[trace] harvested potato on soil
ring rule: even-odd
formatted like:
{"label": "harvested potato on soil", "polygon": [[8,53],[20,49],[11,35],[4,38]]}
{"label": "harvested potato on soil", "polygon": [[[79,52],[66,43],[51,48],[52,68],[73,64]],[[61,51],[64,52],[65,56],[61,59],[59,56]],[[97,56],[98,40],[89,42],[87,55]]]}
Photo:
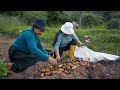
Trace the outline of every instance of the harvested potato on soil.
{"label": "harvested potato on soil", "polygon": [[76,66],[73,66],[72,69],[73,70],[77,68]]}
{"label": "harvested potato on soil", "polygon": [[55,67],[51,66],[50,66],[51,69]]}
{"label": "harvested potato on soil", "polygon": [[49,76],[51,73],[50,72],[46,72],[45,75]]}
{"label": "harvested potato on soil", "polygon": [[43,74],[46,70],[44,69],[42,69]]}
{"label": "harvested potato on soil", "polygon": [[41,76],[42,78],[44,75],[44,73],[42,73]]}
{"label": "harvested potato on soil", "polygon": [[75,66],[71,63],[69,63],[67,64],[71,67]]}
{"label": "harvested potato on soil", "polygon": [[66,69],[69,70],[71,69],[70,66],[66,66]]}
{"label": "harvested potato on soil", "polygon": [[60,64],[59,66],[60,68],[63,67],[63,64]]}
{"label": "harvested potato on soil", "polygon": [[59,71],[53,71],[52,74],[55,74]]}
{"label": "harvested potato on soil", "polygon": [[62,68],[57,69],[62,72],[65,70]]}
{"label": "harvested potato on soil", "polygon": [[[66,74],[70,74],[70,71],[73,70],[74,70],[81,65],[86,66],[87,65],[88,67],[89,63],[89,62],[78,61],[76,60],[73,61],[70,59],[66,60],[62,60],[64,61],[61,60],[58,64],[59,64],[58,67],[54,67],[50,65],[49,64],[48,68],[40,70],[42,71],[41,77],[46,76],[48,76],[62,72]],[[93,65],[93,67],[94,67],[94,66]]]}

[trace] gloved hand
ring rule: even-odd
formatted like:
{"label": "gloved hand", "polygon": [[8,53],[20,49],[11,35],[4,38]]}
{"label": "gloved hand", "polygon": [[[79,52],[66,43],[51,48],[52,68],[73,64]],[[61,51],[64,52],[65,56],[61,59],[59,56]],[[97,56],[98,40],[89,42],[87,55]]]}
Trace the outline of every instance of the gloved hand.
{"label": "gloved hand", "polygon": [[58,64],[56,60],[54,58],[50,57],[49,56],[48,62],[54,66],[58,66]]}

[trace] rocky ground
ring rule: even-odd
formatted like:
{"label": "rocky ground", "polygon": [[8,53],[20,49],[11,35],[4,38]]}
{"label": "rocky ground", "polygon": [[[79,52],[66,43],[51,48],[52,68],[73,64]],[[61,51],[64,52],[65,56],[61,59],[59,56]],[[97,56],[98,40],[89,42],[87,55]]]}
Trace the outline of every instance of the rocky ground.
{"label": "rocky ground", "polygon": [[[120,60],[112,61],[101,61],[96,63],[92,63],[83,61],[80,61],[77,59],[73,61],[67,56],[69,54],[65,53],[64,56],[64,57],[59,63],[58,67],[54,67],[49,64],[48,62],[44,62],[40,61],[40,62],[26,69],[25,71],[18,73],[11,72],[11,76],[7,77],[4,78],[7,79],[120,79]],[[0,58],[6,60],[6,62],[10,62],[8,56],[8,49],[11,44],[15,39],[15,37],[9,37],[9,38],[5,36],[1,36],[0,39]]]}

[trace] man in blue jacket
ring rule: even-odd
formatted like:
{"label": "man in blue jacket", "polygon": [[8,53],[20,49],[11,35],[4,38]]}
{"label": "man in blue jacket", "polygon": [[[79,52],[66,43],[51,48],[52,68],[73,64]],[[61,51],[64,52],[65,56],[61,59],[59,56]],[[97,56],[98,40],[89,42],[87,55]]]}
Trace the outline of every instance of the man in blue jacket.
{"label": "man in blue jacket", "polygon": [[44,32],[46,24],[45,20],[44,20],[40,18],[37,19],[32,23],[33,27],[32,29],[26,30],[21,33],[17,38],[15,41],[10,47],[8,51],[9,53],[9,57],[11,61],[14,64],[10,64],[13,66],[11,66],[11,70],[15,72],[20,72],[24,70],[30,66],[35,64],[37,62],[41,60],[42,61],[47,61],[53,65],[57,65],[57,61],[49,55],[48,54],[42,45],[41,41],[42,40],[38,37]]}

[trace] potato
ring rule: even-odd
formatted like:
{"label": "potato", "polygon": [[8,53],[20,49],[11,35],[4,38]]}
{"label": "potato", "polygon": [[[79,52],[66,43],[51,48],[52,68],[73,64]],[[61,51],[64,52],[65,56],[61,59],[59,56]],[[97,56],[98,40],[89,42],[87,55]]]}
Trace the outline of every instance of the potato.
{"label": "potato", "polygon": [[52,66],[50,66],[50,69],[55,68]]}
{"label": "potato", "polygon": [[73,70],[77,68],[78,67],[74,66],[72,68]]}
{"label": "potato", "polygon": [[42,68],[42,72],[45,72],[47,70],[43,69]]}
{"label": "potato", "polygon": [[52,74],[55,74],[59,71],[53,71]]}
{"label": "potato", "polygon": [[63,65],[64,64],[60,64],[59,67],[61,68]]}
{"label": "potato", "polygon": [[81,62],[80,65],[85,65],[85,63],[83,62]]}
{"label": "potato", "polygon": [[69,71],[65,70],[64,69],[64,73],[69,74]]}
{"label": "potato", "polygon": [[63,69],[66,69],[66,65],[65,66],[64,64]]}
{"label": "potato", "polygon": [[57,69],[62,72],[63,71],[65,70],[62,68]]}
{"label": "potato", "polygon": [[50,71],[48,67],[46,70],[46,72],[49,72]]}
{"label": "potato", "polygon": [[76,67],[77,67],[81,65],[76,65]]}
{"label": "potato", "polygon": [[71,67],[75,66],[71,63],[69,63],[67,64]]}
{"label": "potato", "polygon": [[56,67],[53,69],[56,71],[59,69]]}
{"label": "potato", "polygon": [[41,76],[42,78],[44,75],[44,73],[42,73]]}
{"label": "potato", "polygon": [[51,74],[50,72],[46,72],[45,75],[47,75],[47,76]]}
{"label": "potato", "polygon": [[66,69],[69,70],[71,69],[70,66],[66,66]]}
{"label": "potato", "polygon": [[76,62],[76,64],[79,64],[79,62]]}

